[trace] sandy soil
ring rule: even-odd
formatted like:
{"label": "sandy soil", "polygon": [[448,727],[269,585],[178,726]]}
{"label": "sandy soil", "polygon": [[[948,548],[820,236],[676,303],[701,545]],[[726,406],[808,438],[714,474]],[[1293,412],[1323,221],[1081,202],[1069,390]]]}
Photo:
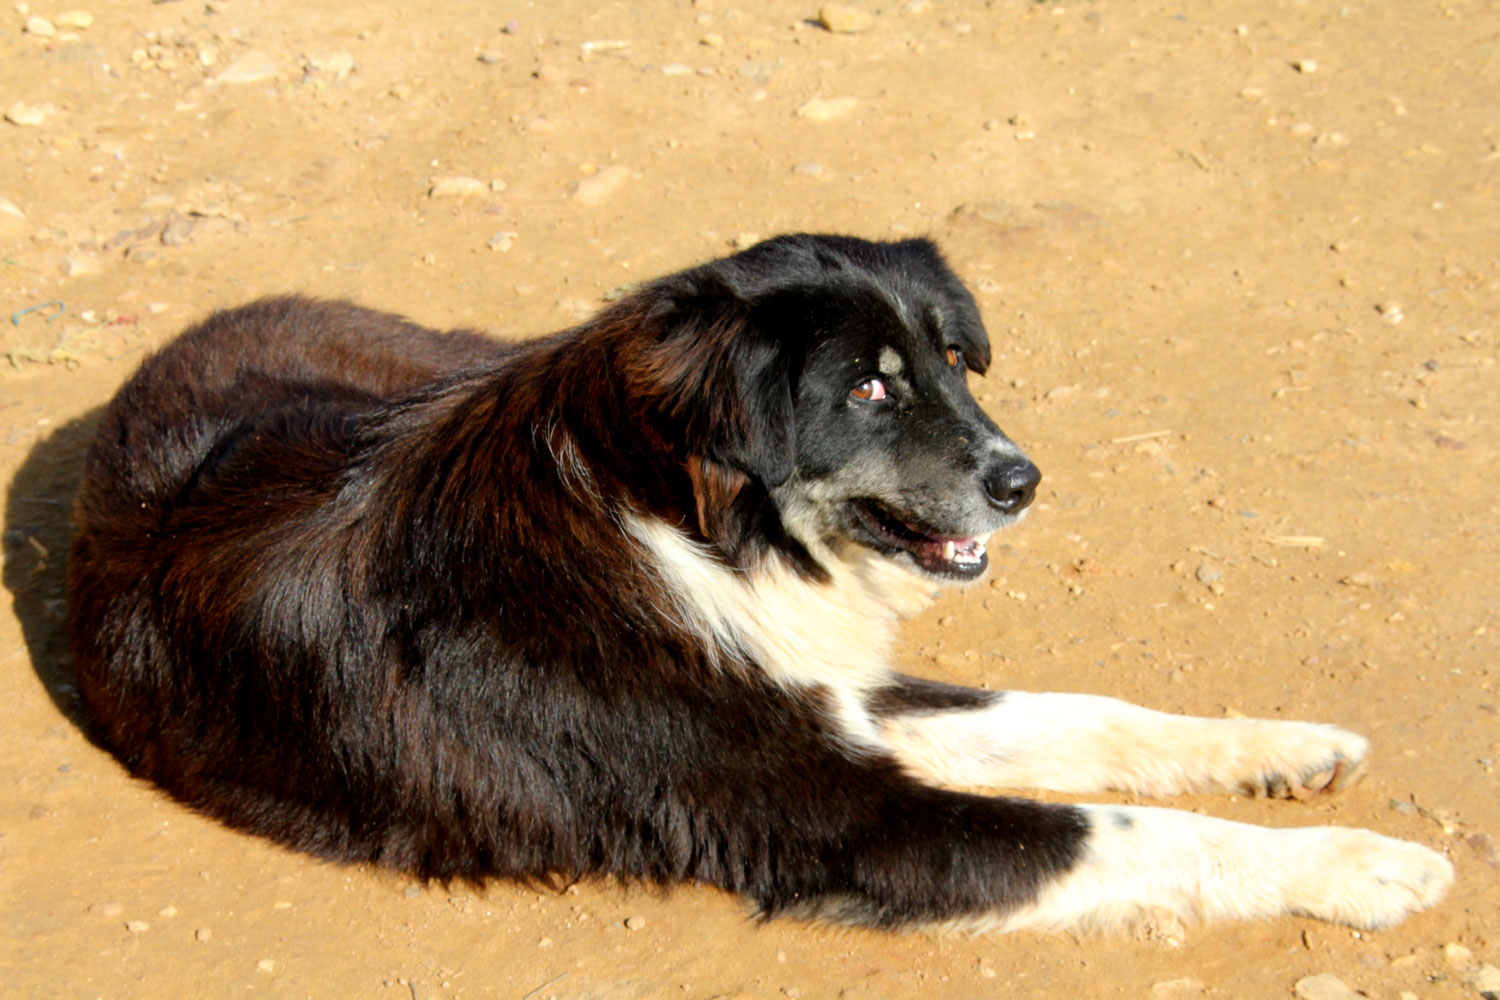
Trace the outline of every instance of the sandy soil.
{"label": "sandy soil", "polygon": [[[1387,4],[1325,0],[887,2],[857,35],[824,31],[814,2],[283,3],[270,0],[86,1],[92,24],[79,28],[56,3],[0,16],[0,303],[7,313],[59,301],[0,323],[0,477],[5,482],[4,584],[14,599],[0,632],[0,993],[28,997],[290,996],[591,998],[1278,997],[1325,971],[1369,997],[1477,998],[1476,968],[1500,961],[1496,572],[1500,557],[1495,424],[1500,415],[1500,6],[1493,0]],[[1457,889],[1437,909],[1375,934],[1300,920],[1193,928],[1184,940],[894,936],[748,921],[736,899],[693,887],[665,897],[603,885],[542,894],[501,885],[479,892],[420,887],[386,872],[325,866],[217,827],[131,781],[69,722],[61,589],[69,504],[97,409],[150,349],[211,308],[282,290],[351,297],[437,325],[475,325],[519,337],[563,327],[633,282],[728,251],[737,242],[797,229],[936,236],[978,295],[998,350],[980,397],[1048,475],[1035,514],[995,552],[994,578],[910,625],[900,656],[904,668],[965,683],[1109,693],[1172,711],[1325,719],[1370,733],[1378,748],[1367,780],[1343,797],[1306,803],[1187,798],[1173,805],[1272,825],[1357,824],[1445,849],[1458,868]],[[431,197],[435,177],[470,177],[465,194]]]}

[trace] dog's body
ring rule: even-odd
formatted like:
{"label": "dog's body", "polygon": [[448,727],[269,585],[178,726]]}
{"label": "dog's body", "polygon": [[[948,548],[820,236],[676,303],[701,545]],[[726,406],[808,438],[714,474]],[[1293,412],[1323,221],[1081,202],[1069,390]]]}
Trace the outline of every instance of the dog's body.
{"label": "dog's body", "polygon": [[985,570],[984,537],[1021,516],[1039,477],[968,395],[963,369],[985,370],[990,351],[974,302],[929,244],[790,236],[652,284],[575,331],[510,346],[464,332],[441,334],[353,306],[283,298],[216,315],[149,360],[107,410],[85,472],[69,581],[78,677],[92,732],[131,769],[207,815],[326,858],[375,862],[439,879],[614,876],[660,883],[701,881],[747,895],[766,915],[787,912],[886,927],[947,923],[984,928],[1067,928],[1122,924],[1160,907],[1187,918],[1300,912],[1369,927],[1392,922],[1442,896],[1452,867],[1428,849],[1352,829],[1266,830],[1163,809],[1054,805],[947,791],[941,784],[1142,792],[1337,787],[1367,752],[1361,736],[1316,724],[1177,718],[1093,696],[981,692],[899,676],[890,666],[895,623],[943,579],[973,579]]}

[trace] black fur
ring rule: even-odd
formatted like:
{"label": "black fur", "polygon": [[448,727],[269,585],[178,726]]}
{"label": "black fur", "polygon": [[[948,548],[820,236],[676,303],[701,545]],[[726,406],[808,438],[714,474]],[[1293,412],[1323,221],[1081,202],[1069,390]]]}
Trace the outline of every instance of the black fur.
{"label": "black fur", "polygon": [[[326,859],[375,862],[435,879],[618,877],[667,884],[693,879],[747,895],[764,914],[795,912],[887,927],[1007,909],[1031,898],[1043,880],[1073,863],[1085,824],[1074,809],[924,787],[883,754],[849,747],[826,709],[827,691],[776,684],[741,654],[715,650],[668,611],[671,597],[617,519],[623,509],[679,527],[738,573],[779,558],[813,581],[828,569],[786,524],[772,494],[851,462],[851,448],[935,425],[938,415],[855,416],[867,430],[824,429],[823,395],[847,396],[844,370],[866,329],[894,325],[887,292],[924,303],[914,337],[955,337],[971,370],[984,371],[990,352],[972,300],[927,242],[875,244],[835,237],[791,237],[658,281],[579,328],[531,343],[501,344],[467,332],[440,333],[348,304],[284,297],[216,314],[146,362],[108,408],[86,465],[68,581],[77,668],[92,734],[131,770],[206,815]],[[895,677],[870,703],[876,713],[984,702],[986,696]],[[986,421],[963,391],[964,413],[941,420]],[[918,498],[909,517],[935,518]]]}

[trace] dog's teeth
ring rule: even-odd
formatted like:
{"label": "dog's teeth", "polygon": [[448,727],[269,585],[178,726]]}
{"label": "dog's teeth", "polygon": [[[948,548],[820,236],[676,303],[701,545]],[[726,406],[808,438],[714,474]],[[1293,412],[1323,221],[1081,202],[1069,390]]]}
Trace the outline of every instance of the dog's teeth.
{"label": "dog's teeth", "polygon": [[944,543],[943,556],[946,561],[953,561],[956,553],[956,546],[954,541],[949,540]]}

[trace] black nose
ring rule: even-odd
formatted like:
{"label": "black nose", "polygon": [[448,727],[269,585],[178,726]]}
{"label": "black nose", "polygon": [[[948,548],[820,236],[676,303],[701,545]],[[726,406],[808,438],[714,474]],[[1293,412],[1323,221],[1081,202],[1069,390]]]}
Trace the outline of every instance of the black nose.
{"label": "black nose", "polygon": [[1023,459],[1019,461],[1008,461],[991,469],[984,479],[984,486],[991,503],[1006,514],[1017,514],[1032,502],[1041,477],[1039,469],[1029,461]]}

